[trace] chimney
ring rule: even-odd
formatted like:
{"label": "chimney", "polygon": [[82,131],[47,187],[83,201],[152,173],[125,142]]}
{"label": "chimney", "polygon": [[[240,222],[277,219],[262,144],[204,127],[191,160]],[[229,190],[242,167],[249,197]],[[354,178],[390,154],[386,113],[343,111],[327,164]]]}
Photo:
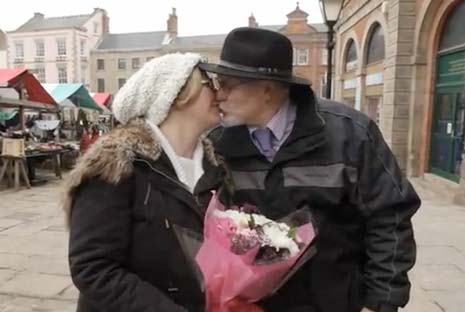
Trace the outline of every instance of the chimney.
{"label": "chimney", "polygon": [[251,15],[249,18],[249,27],[256,28],[258,28],[259,25],[258,24],[256,21],[255,17],[254,16],[252,12]]}
{"label": "chimney", "polygon": [[102,28],[103,34],[108,34],[110,32],[109,27],[109,21],[110,19],[105,10],[101,10],[103,11],[102,18]]}
{"label": "chimney", "polygon": [[177,21],[176,8],[172,8],[172,12],[169,16],[169,18],[167,21],[167,31],[169,35],[169,36],[173,38],[177,36],[178,32],[178,26]]}
{"label": "chimney", "polygon": [[35,12],[34,14],[34,18],[38,19],[42,19],[44,18],[44,14],[43,14],[39,12]]}

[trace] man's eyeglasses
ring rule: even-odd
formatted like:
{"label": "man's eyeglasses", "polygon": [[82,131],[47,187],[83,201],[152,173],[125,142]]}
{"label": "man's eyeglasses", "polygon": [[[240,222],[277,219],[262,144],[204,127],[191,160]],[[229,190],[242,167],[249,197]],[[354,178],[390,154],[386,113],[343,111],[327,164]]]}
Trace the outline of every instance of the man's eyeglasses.
{"label": "man's eyeglasses", "polygon": [[248,83],[252,81],[251,79],[241,79],[236,81],[223,79],[219,79],[217,80],[216,80],[218,84],[218,89],[220,89],[226,93],[230,93],[233,89],[241,85]]}

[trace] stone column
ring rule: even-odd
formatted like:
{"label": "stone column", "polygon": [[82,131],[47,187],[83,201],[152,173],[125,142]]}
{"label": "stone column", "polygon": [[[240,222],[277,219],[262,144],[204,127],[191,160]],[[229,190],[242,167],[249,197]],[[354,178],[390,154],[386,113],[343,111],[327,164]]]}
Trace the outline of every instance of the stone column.
{"label": "stone column", "polygon": [[415,0],[391,0],[389,3],[388,32],[387,36],[388,44],[388,48],[386,58],[385,78],[384,83],[384,94],[382,114],[381,128],[387,142],[390,146],[399,163],[401,168],[405,173],[407,166],[407,157],[409,126],[409,109],[412,86],[412,73],[411,58],[414,38],[415,18]]}

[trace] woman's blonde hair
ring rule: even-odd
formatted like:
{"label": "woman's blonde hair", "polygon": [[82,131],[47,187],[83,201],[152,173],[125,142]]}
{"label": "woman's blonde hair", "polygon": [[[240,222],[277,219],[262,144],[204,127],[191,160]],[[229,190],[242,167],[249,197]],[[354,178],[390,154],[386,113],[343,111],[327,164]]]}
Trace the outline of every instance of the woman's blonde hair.
{"label": "woman's blonde hair", "polygon": [[202,88],[202,83],[203,75],[198,67],[195,67],[188,79],[186,83],[181,90],[178,95],[173,104],[173,108],[180,108],[189,103],[196,100],[200,95]]}

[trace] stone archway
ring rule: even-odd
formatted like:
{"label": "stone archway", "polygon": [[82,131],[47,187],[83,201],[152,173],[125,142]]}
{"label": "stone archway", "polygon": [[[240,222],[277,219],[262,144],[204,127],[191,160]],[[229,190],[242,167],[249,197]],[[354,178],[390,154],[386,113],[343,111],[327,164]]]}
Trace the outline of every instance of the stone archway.
{"label": "stone archway", "polygon": [[442,1],[428,0],[418,13],[418,17],[415,29],[414,50],[413,48],[414,56],[412,96],[410,105],[411,127],[409,134],[409,142],[408,146],[409,158],[409,174],[415,176],[422,175],[429,170],[430,152],[430,142],[434,100],[437,59],[437,52],[444,24],[447,18],[456,5],[463,0],[446,0]]}
{"label": "stone archway", "polygon": [[[359,109],[358,103],[360,102],[357,96],[360,92],[360,85],[358,77],[359,75],[361,60],[360,61],[361,54],[359,42],[355,33],[349,33],[345,38],[344,43],[341,47],[340,53],[338,57],[341,63],[338,67],[339,71],[338,75],[339,77],[339,89],[338,91],[340,100],[348,105]],[[347,61],[350,57],[351,61]]]}
{"label": "stone archway", "polygon": [[387,47],[386,33],[385,29],[380,22],[374,20],[365,30],[364,39],[362,42],[362,50],[363,54],[361,58],[361,66],[364,79],[363,80],[363,91],[361,102],[362,111],[378,124],[380,124],[382,117],[382,113],[384,93],[384,72]]}

